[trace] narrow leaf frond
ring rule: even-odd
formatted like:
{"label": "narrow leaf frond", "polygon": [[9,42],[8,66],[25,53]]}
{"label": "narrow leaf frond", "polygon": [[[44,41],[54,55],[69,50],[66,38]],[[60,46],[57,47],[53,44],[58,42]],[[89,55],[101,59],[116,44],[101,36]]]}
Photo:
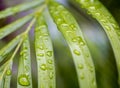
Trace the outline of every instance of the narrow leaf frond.
{"label": "narrow leaf frond", "polygon": [[19,66],[18,71],[17,84],[17,88],[32,88],[32,84],[31,69],[31,62],[30,49],[29,36],[27,35],[25,35],[24,38],[21,51],[20,50],[20,55]]}
{"label": "narrow leaf frond", "polygon": [[49,10],[51,15],[59,30],[63,35],[69,46],[72,54],[75,66],[76,69],[79,82],[79,84],[80,88],[97,88],[96,82],[95,71],[94,65],[88,48],[82,33],[76,21],[69,11],[68,11],[61,5],[55,2],[50,2],[49,6]]}
{"label": "narrow leaf frond", "polygon": [[38,75],[38,88],[56,88],[55,77],[56,79],[55,74],[55,69],[54,60],[54,56],[53,51],[52,44],[49,33],[48,34],[48,29],[43,16],[39,16],[38,18],[37,16],[37,19],[35,31],[35,45],[36,57],[37,61]]}
{"label": "narrow leaf frond", "polygon": [[33,15],[34,14],[30,14],[30,15],[24,17],[19,19],[19,20],[16,21],[2,28],[0,28],[0,39],[4,38],[6,36],[15,31],[19,28],[21,27],[30,20],[32,19]]}
{"label": "narrow leaf frond", "polygon": [[7,56],[15,47],[20,41],[21,35],[19,35],[11,41],[5,46],[0,50],[0,64]]}
{"label": "narrow leaf frond", "polygon": [[30,9],[37,6],[41,4],[43,2],[40,0],[34,0],[36,1],[27,2],[13,7],[8,8],[2,11],[0,11],[0,19],[3,18],[5,18],[6,17],[20,12],[23,11]]}
{"label": "narrow leaf frond", "polygon": [[94,18],[99,22],[104,29],[109,39],[113,49],[115,57],[116,57],[116,61],[119,75],[119,85],[120,83],[120,28],[119,26],[113,17],[109,12],[102,4],[103,3],[101,3],[97,0],[93,1],[89,0],[87,2],[80,0],[76,0],[77,4],[78,4],[87,10],[89,14],[91,14],[93,17]]}

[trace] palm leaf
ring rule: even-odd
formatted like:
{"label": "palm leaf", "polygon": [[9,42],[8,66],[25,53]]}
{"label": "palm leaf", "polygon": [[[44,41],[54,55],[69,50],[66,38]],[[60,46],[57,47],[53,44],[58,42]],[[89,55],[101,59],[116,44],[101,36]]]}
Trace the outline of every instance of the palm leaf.
{"label": "palm leaf", "polygon": [[23,41],[22,48],[20,54],[19,66],[18,71],[18,75],[17,82],[18,80],[17,87],[18,88],[32,88],[32,84],[31,69],[31,60],[30,51],[30,47],[28,35],[25,35]]}
{"label": "palm leaf", "polygon": [[30,9],[37,6],[41,4],[43,2],[40,0],[34,0],[36,1],[27,2],[13,7],[10,7],[2,11],[0,11],[0,19],[3,18],[5,18],[6,17],[20,12],[23,11]]}
{"label": "palm leaf", "polygon": [[120,82],[120,53],[119,55],[120,51],[120,47],[119,49],[120,43],[120,28],[119,26],[113,17],[108,11],[98,0],[92,1],[88,0],[87,2],[80,0],[76,0],[77,3],[88,11],[89,15],[90,14],[101,24],[105,31],[109,39],[113,49],[116,59],[117,66],[119,75],[119,84]]}
{"label": "palm leaf", "polygon": [[7,56],[15,47],[20,41],[21,35],[18,36],[11,41],[4,47],[0,50],[0,64]]}
{"label": "palm leaf", "polygon": [[61,5],[55,2],[51,2],[49,5],[49,10],[53,19],[57,26],[59,30],[63,35],[69,46],[72,54],[76,69],[79,82],[80,87],[83,88],[97,88],[96,81],[95,73],[95,69],[93,63],[89,50],[83,36],[77,23],[72,15]]}
{"label": "palm leaf", "polygon": [[30,14],[30,15],[24,17],[6,26],[0,29],[0,39],[4,38],[4,37],[13,32],[22,26],[30,20],[32,19],[33,15],[34,14]]}
{"label": "palm leaf", "polygon": [[43,16],[39,16],[41,17],[37,17],[37,21],[35,31],[35,43],[36,57],[37,61],[38,73],[38,88],[56,88],[55,77],[55,72],[54,59],[53,50],[51,40],[49,36],[48,29],[47,31],[47,26],[46,24]]}

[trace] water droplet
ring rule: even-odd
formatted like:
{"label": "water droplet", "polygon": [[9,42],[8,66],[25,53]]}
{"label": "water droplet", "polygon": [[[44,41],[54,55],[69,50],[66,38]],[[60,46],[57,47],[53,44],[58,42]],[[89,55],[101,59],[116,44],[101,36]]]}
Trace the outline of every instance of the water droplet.
{"label": "water droplet", "polygon": [[39,53],[38,56],[43,57],[45,55],[43,53]]}
{"label": "water droplet", "polygon": [[77,39],[75,38],[72,39],[73,42],[77,42]]}
{"label": "water droplet", "polygon": [[9,69],[6,71],[6,75],[9,76],[12,74],[12,73],[11,69]]}
{"label": "water droplet", "polygon": [[49,78],[52,79],[54,75],[52,71],[51,73],[50,71]]}
{"label": "water droplet", "polygon": [[62,24],[63,22],[64,21],[60,18],[57,19],[57,24]]}
{"label": "water droplet", "polygon": [[48,61],[49,64],[52,64],[53,62],[50,58]]}
{"label": "water droplet", "polygon": [[48,36],[50,34],[46,33],[41,34],[44,36]]}
{"label": "water droplet", "polygon": [[53,67],[51,66],[48,67],[49,70],[53,70]]}
{"label": "water droplet", "polygon": [[21,51],[20,53],[21,57],[24,53],[24,51]]}
{"label": "water droplet", "polygon": [[18,78],[18,83],[23,86],[29,86],[30,84],[29,80],[27,75],[23,74],[21,74]]}
{"label": "water droplet", "polygon": [[77,42],[81,44],[79,45],[83,45],[81,46],[85,45],[85,44],[81,37],[79,36],[75,37],[71,40],[74,42]]}
{"label": "water droplet", "polygon": [[65,8],[61,5],[58,5],[57,8],[59,10],[63,10]]}
{"label": "water droplet", "polygon": [[90,73],[91,72],[95,71],[94,70],[93,66],[89,66]]}
{"label": "water droplet", "polygon": [[100,13],[95,13],[96,16],[100,16]]}
{"label": "water droplet", "polygon": [[84,77],[84,73],[81,73],[80,76],[81,80],[82,79],[86,78]]}
{"label": "water droplet", "polygon": [[95,86],[96,86],[96,83],[94,78],[92,81],[92,85]]}
{"label": "water droplet", "polygon": [[42,64],[40,67],[41,69],[45,71],[47,69],[46,64]]}
{"label": "water droplet", "polygon": [[26,73],[27,72],[29,71],[29,67],[27,66],[25,66]]}
{"label": "water droplet", "polygon": [[88,9],[92,11],[96,10],[97,9],[93,6],[90,6]]}
{"label": "water droplet", "polygon": [[75,31],[76,30],[76,26],[74,25],[70,25],[71,28]]}
{"label": "water droplet", "polygon": [[39,49],[43,50],[44,48],[42,45],[40,47],[39,45]]}
{"label": "water droplet", "polygon": [[79,51],[75,49],[73,52],[75,53],[73,54],[80,55],[80,52]]}
{"label": "water droplet", "polygon": [[79,63],[78,68],[83,69],[84,65],[83,67],[83,64],[80,64]]}
{"label": "water droplet", "polygon": [[46,54],[47,56],[51,57],[53,52],[51,51],[47,51]]}
{"label": "water droplet", "polygon": [[65,28],[69,28],[69,25],[65,23],[63,23],[62,22],[61,27],[67,29]]}
{"label": "water droplet", "polygon": [[90,56],[89,53],[84,54],[87,56],[85,57],[89,57]]}
{"label": "water droplet", "polygon": [[105,24],[105,27],[107,30],[111,30],[110,26],[106,25]]}
{"label": "water droplet", "polygon": [[86,44],[84,42],[80,42],[80,45],[83,46]]}

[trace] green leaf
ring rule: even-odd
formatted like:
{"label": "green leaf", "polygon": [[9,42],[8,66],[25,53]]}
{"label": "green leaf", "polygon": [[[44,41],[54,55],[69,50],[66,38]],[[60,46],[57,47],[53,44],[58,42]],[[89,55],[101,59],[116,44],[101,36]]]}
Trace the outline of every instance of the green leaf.
{"label": "green leaf", "polygon": [[113,49],[115,57],[116,57],[116,61],[119,75],[119,85],[120,83],[120,28],[119,26],[113,17],[103,5],[97,0],[96,0],[92,2],[91,0],[85,1],[87,2],[80,0],[76,0],[76,3],[80,5],[80,7],[82,6],[84,8],[88,11],[88,13],[92,15],[93,17],[94,18],[101,24],[105,31],[109,39]]}
{"label": "green leaf", "polygon": [[97,88],[96,82],[95,71],[94,65],[88,48],[82,33],[76,21],[73,16],[72,16],[70,12],[69,12],[61,5],[55,2],[50,2],[49,6],[49,10],[51,15],[59,30],[63,35],[69,46],[72,54],[75,66],[76,69],[79,82],[79,84],[80,88]]}
{"label": "green leaf", "polygon": [[36,1],[27,2],[13,7],[8,8],[2,11],[0,11],[0,19],[3,18],[4,18],[11,15],[15,14],[19,12],[27,10],[40,5],[42,2],[41,0],[34,0]]}
{"label": "green leaf", "polygon": [[8,64],[7,68],[5,72],[4,79],[4,87],[2,88],[10,88],[10,84],[12,73],[12,69],[13,61],[12,59],[9,63],[9,66]]}
{"label": "green leaf", "polygon": [[50,37],[50,36],[47,29],[48,29],[43,16],[39,16],[41,17],[37,17],[37,19],[35,31],[35,45],[36,57],[37,61],[38,75],[38,88],[56,88],[55,72],[54,57],[52,43]]}
{"label": "green leaf", "polygon": [[17,84],[17,88],[32,88],[32,84],[31,69],[31,60],[30,49],[29,36],[26,34],[24,37],[21,51],[20,52],[20,57],[18,71]]}
{"label": "green leaf", "polygon": [[12,68],[13,60],[11,60],[9,64],[9,61],[8,61],[1,66],[0,69],[0,88],[10,88],[10,84],[12,73]]}
{"label": "green leaf", "polygon": [[0,64],[7,56],[15,47],[19,42],[21,37],[21,35],[19,35],[11,41],[5,46],[0,50]]}
{"label": "green leaf", "polygon": [[6,36],[15,31],[26,23],[30,20],[32,19],[33,15],[34,14],[30,14],[30,15],[24,17],[19,19],[19,20],[16,21],[2,28],[0,28],[0,39],[4,38]]}
{"label": "green leaf", "polygon": [[4,69],[7,64],[6,63],[4,64],[0,67],[0,88],[3,88],[4,84],[4,78],[3,75],[4,77],[3,71],[4,73]]}

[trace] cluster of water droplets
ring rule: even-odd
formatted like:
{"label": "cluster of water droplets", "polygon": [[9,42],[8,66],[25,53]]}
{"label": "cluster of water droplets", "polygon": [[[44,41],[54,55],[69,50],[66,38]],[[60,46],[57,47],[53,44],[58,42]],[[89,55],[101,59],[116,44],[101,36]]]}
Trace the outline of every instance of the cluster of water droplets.
{"label": "cluster of water droplets", "polygon": [[20,56],[20,61],[23,63],[20,65],[23,65],[23,68],[18,69],[20,70],[24,70],[19,73],[17,74],[19,74],[18,77],[18,82],[20,86],[27,86],[31,85],[31,79],[32,81],[31,74],[31,68],[30,64],[31,66],[30,52],[30,48],[28,36],[26,35],[24,40],[23,41],[23,42],[20,54],[21,58]]}
{"label": "cluster of water droplets", "polygon": [[[47,26],[44,20],[44,18],[40,17],[42,18],[38,18],[41,19],[38,26],[37,25],[35,30],[36,40],[36,57],[38,65],[38,75],[40,78],[39,80],[41,81],[42,79],[42,83],[40,83],[39,86],[43,88],[47,86],[53,86],[54,80],[53,78],[55,77],[54,65],[54,61],[53,61],[54,59],[52,47],[51,40],[49,35]],[[43,83],[44,81],[46,82],[46,80],[49,80],[50,83],[46,83],[46,84]]]}
{"label": "cluster of water droplets", "polygon": [[[82,33],[80,32],[80,28],[79,28],[77,23],[74,18],[69,11],[68,11],[61,5],[54,3],[55,4],[51,5],[49,9],[51,14],[54,19],[55,23],[56,23],[58,28],[62,33],[66,39],[69,43],[71,45],[73,45],[80,48],[71,48],[74,50],[72,51],[75,56],[77,57],[81,57],[82,54],[83,57],[91,59],[90,56],[89,52],[85,53],[84,54],[86,56],[83,56],[83,51],[82,53],[81,50],[81,49],[85,51],[87,50],[83,48],[86,48],[86,44],[82,36]],[[77,61],[79,60],[76,60],[75,63],[77,63],[77,67],[78,69],[76,70],[80,71],[80,74],[78,74],[81,80],[87,79],[88,78],[88,80],[91,75],[92,77],[94,78],[91,79],[95,79],[94,77],[96,76],[92,76],[94,73],[92,72],[94,72],[94,68],[91,67],[87,65],[87,62],[86,64],[84,59],[83,62],[84,60],[83,64],[81,60],[79,63]],[[89,75],[85,73],[83,72],[85,72],[88,71]],[[84,0],[82,1],[86,1],[86,2],[90,0]],[[79,58],[74,58],[77,59]],[[86,76],[87,78],[85,78]],[[95,84],[95,81],[94,82]]]}
{"label": "cluster of water droplets", "polygon": [[[120,41],[120,27],[119,26],[113,17],[103,5],[97,0],[93,0],[93,2],[90,1],[92,0],[86,0],[88,1],[84,0],[86,1],[82,0],[75,0],[80,3],[78,4],[82,4],[80,5],[87,10],[88,14],[90,14],[96,19],[98,20],[96,21],[99,21],[101,25],[105,28],[106,32],[107,30],[109,34],[110,31],[115,32],[119,39]],[[112,37],[110,34],[111,38],[112,38]]]}

